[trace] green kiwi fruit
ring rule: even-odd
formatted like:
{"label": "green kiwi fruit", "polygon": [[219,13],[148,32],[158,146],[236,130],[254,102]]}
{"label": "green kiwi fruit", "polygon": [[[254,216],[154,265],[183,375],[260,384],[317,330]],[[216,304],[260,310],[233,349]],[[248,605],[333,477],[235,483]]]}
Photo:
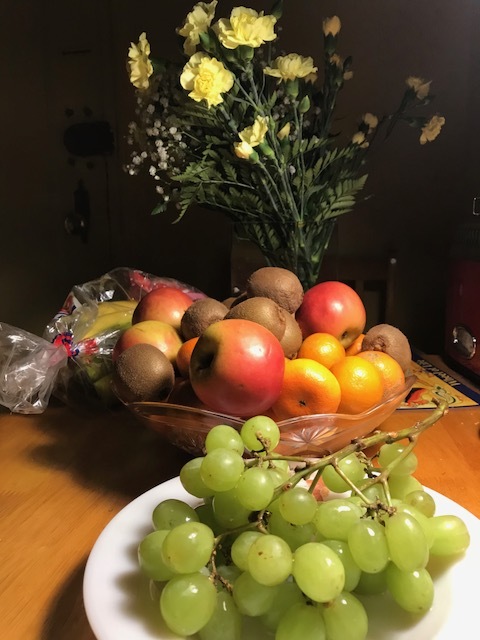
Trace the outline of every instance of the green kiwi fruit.
{"label": "green kiwi fruit", "polygon": [[174,367],[166,355],[156,347],[150,344],[140,343],[127,348],[116,358],[112,377],[113,387],[117,395],[123,402],[150,401],[165,401],[174,387],[175,377]]}
{"label": "green kiwi fruit", "polygon": [[180,330],[184,340],[187,340],[194,337],[200,336],[206,328],[215,322],[223,319],[229,310],[227,306],[218,300],[208,297],[196,300],[188,307],[182,316]]}
{"label": "green kiwi fruit", "polygon": [[301,329],[293,314],[291,314],[283,308],[283,313],[285,317],[286,325],[284,334],[280,341],[285,357],[292,360],[297,354],[302,342],[303,338]]}
{"label": "green kiwi fruit", "polygon": [[257,296],[249,298],[233,306],[226,315],[224,319],[232,319],[230,318],[250,320],[257,323],[265,327],[273,333],[280,341],[284,334],[286,322],[283,310],[276,302],[269,298]]}
{"label": "green kiwi fruit", "polygon": [[246,292],[248,297],[266,297],[273,300],[290,313],[294,313],[299,307],[303,299],[304,291],[301,283],[297,276],[293,272],[283,268],[277,267],[263,267],[253,272],[248,279],[246,285]]}
{"label": "green kiwi fruit", "polygon": [[411,368],[412,354],[410,345],[408,339],[402,331],[393,325],[383,323],[374,326],[367,331],[363,339],[361,351],[372,350],[385,352],[396,360],[405,372]]}

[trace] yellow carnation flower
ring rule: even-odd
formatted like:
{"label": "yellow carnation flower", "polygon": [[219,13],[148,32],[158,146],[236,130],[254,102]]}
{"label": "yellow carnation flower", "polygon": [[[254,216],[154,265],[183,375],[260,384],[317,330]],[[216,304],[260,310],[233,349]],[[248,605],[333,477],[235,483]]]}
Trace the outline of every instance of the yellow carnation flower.
{"label": "yellow carnation flower", "polygon": [[417,98],[421,100],[427,97],[429,93],[430,89],[431,81],[427,82],[421,78],[409,76],[406,81],[407,86],[414,90]]}
{"label": "yellow carnation flower", "polygon": [[247,127],[240,132],[239,131],[239,136],[242,141],[249,144],[252,148],[253,147],[257,146],[264,141],[265,136],[268,130],[268,118],[266,117],[257,116],[252,126]]}
{"label": "yellow carnation flower", "polygon": [[317,67],[313,66],[313,59],[310,57],[306,57],[296,54],[289,54],[286,56],[280,56],[275,59],[273,67],[266,67],[263,72],[267,75],[279,78],[279,81],[283,81],[294,80],[298,78],[304,78],[317,71]]}
{"label": "yellow carnation flower", "polygon": [[180,80],[181,85],[185,90],[189,91],[189,97],[198,102],[205,100],[209,109],[213,105],[219,105],[223,100],[222,93],[228,92],[232,87],[234,83],[234,75],[219,61],[202,52],[198,52],[192,56],[185,66],[181,75]]}
{"label": "yellow carnation flower", "polygon": [[254,150],[252,146],[247,142],[243,141],[234,143],[234,152],[236,156],[242,159],[248,159],[253,154]]}
{"label": "yellow carnation flower", "polygon": [[325,36],[331,35],[336,36],[339,32],[341,28],[341,22],[337,15],[326,19],[323,22],[323,32]]}
{"label": "yellow carnation flower", "polygon": [[435,115],[424,125],[420,138],[420,144],[425,144],[426,142],[430,142],[436,139],[440,132],[442,127],[445,123],[445,117]]}
{"label": "yellow carnation flower", "polygon": [[153,67],[149,58],[150,52],[150,45],[146,37],[146,33],[144,32],[140,35],[138,44],[131,43],[128,53],[128,64],[130,69],[129,73],[130,81],[136,88],[144,90],[148,89],[149,85],[149,78],[153,72]]}
{"label": "yellow carnation flower", "polygon": [[183,48],[185,53],[189,56],[193,55],[196,51],[197,46],[200,41],[200,34],[206,32],[211,24],[215,11],[218,0],[213,0],[210,3],[200,2],[196,4],[188,15],[183,26],[177,30],[178,34],[185,37]]}
{"label": "yellow carnation flower", "polygon": [[365,134],[364,133],[359,131],[355,133],[352,137],[352,144],[355,144],[363,148],[368,147],[368,143],[366,140]]}
{"label": "yellow carnation flower", "polygon": [[259,47],[268,41],[273,41],[276,37],[274,30],[274,26],[277,20],[273,15],[264,15],[263,11],[259,13],[255,10],[243,7],[238,7],[233,9],[229,19],[220,19],[213,27],[222,45],[229,49],[235,49],[241,45],[255,48]]}
{"label": "yellow carnation flower", "polygon": [[378,117],[373,114],[369,113],[365,113],[362,119],[364,123],[368,126],[369,130],[370,131],[374,129],[378,126]]}

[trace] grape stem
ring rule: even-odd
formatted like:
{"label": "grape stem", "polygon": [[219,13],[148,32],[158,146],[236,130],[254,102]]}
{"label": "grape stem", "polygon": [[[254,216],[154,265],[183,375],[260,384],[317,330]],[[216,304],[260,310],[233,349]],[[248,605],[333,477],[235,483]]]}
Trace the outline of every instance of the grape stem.
{"label": "grape stem", "polygon": [[[414,447],[420,434],[432,426],[448,412],[448,403],[444,400],[438,400],[436,409],[423,420],[412,426],[396,432],[375,431],[372,435],[352,440],[350,444],[336,452],[328,454],[319,459],[298,458],[294,461],[304,462],[306,466],[298,470],[283,484],[275,490],[273,500],[305,478],[315,473],[314,481],[318,482],[322,471],[328,464],[337,465],[338,461],[353,453],[357,453],[371,447],[385,443],[390,444],[405,439],[410,441],[407,454]],[[378,475],[368,480],[359,488],[349,482],[349,484],[356,493],[375,483],[382,482],[389,474],[390,464]],[[291,461],[292,457],[268,454],[262,457],[263,462],[270,459],[282,459]],[[340,473],[341,477],[348,482],[346,478]]]}

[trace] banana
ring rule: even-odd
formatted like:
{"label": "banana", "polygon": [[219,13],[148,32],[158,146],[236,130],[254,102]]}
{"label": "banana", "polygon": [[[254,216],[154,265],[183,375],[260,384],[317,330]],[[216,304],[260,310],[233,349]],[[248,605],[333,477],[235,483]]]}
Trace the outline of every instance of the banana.
{"label": "banana", "polygon": [[127,300],[123,301],[107,301],[99,303],[97,317],[93,323],[88,329],[85,335],[82,336],[82,340],[95,337],[108,332],[125,329],[130,326],[134,310],[137,304],[136,301]]}

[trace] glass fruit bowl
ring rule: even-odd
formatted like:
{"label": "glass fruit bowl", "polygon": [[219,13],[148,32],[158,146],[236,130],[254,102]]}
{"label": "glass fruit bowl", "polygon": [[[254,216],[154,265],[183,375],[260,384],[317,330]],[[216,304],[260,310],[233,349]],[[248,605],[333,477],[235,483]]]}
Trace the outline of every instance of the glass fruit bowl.
{"label": "glass fruit bowl", "polygon": [[[379,404],[365,412],[353,415],[343,414],[318,414],[291,418],[278,422],[282,438],[275,452],[285,455],[317,457],[336,451],[345,446],[353,439],[366,436],[374,430],[398,408],[407,395],[416,380],[416,376],[408,376],[402,388]],[[207,434],[212,427],[219,424],[226,424],[240,429],[245,419],[197,408],[163,402],[134,402],[125,404],[144,424],[158,432],[168,441],[192,455],[203,455],[204,442]]]}

